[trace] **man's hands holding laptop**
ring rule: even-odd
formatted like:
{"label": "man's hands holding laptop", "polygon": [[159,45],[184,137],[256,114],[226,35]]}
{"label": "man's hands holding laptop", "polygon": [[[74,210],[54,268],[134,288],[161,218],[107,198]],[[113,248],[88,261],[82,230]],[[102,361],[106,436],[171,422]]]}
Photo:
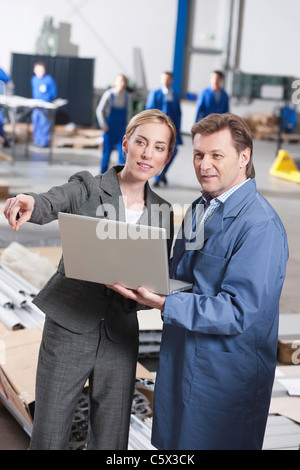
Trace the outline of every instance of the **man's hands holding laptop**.
{"label": "man's hands holding laptop", "polygon": [[129,289],[118,284],[111,285],[105,286],[111,289],[120,294],[126,298],[133,300],[141,304],[152,308],[156,308],[160,310],[164,310],[165,300],[166,297],[163,295],[156,294],[143,287],[140,287],[136,290]]}

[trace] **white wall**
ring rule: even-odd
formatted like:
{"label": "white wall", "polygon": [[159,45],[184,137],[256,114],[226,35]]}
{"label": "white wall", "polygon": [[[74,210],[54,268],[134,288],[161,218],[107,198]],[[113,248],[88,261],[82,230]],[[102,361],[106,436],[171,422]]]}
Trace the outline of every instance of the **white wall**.
{"label": "white wall", "polygon": [[[229,3],[228,0],[196,0],[193,21],[192,30],[190,36],[190,43],[193,48],[198,48],[214,50],[226,50],[227,32],[228,8]],[[188,91],[195,93],[199,92],[203,88],[209,86],[210,76],[211,71],[217,69],[223,69],[224,54],[210,54],[194,53],[191,54],[187,85]]]}
{"label": "white wall", "polygon": [[124,73],[134,80],[134,69],[133,52],[134,48],[141,48],[148,88],[158,87],[160,71],[168,69],[172,70],[177,16],[177,0],[4,0],[0,0],[0,66],[9,72],[10,67],[10,52],[25,53],[31,54],[35,52],[35,44],[43,23],[44,17],[51,15],[54,19],[54,25],[57,29],[61,23],[71,23],[71,32],[70,43],[79,46],[79,57],[96,58],[94,84],[95,88],[105,88],[112,82],[116,74]]}
{"label": "white wall", "polygon": [[[135,79],[133,52],[134,48],[140,48],[144,65],[148,89],[158,86],[160,71],[167,69],[172,69],[175,39],[177,14],[177,0],[0,0],[0,66],[9,72],[11,52],[34,54],[36,40],[39,35],[45,16],[54,17],[54,26],[58,28],[62,23],[69,23],[71,27],[70,43],[78,47],[80,57],[95,57],[95,71],[94,84],[95,88],[105,88],[111,83],[117,73],[122,72]],[[300,42],[300,0],[246,0],[241,49],[241,72],[300,76],[299,46]],[[191,36],[193,47],[203,47],[222,48],[226,43],[226,29],[229,0],[196,0]],[[222,67],[224,57],[200,55],[194,54],[191,60],[189,77],[187,87],[188,91],[197,92],[208,84],[210,71],[215,68]]]}
{"label": "white wall", "polygon": [[[300,62],[299,55],[300,33],[299,21],[300,19],[300,4],[299,0],[246,0],[241,41],[241,53],[240,70],[245,73],[269,75],[288,76],[300,78]],[[273,112],[284,102],[279,100],[275,101],[269,100],[255,100],[247,105],[240,104],[232,106],[232,111],[242,115],[253,112]],[[297,111],[300,111],[299,99],[293,101]]]}
{"label": "white wall", "polygon": [[300,33],[300,4],[299,0],[247,0],[245,6],[245,13],[242,38],[241,57],[241,71],[247,73],[256,73],[270,75],[287,75],[300,77],[300,60],[299,55]]}

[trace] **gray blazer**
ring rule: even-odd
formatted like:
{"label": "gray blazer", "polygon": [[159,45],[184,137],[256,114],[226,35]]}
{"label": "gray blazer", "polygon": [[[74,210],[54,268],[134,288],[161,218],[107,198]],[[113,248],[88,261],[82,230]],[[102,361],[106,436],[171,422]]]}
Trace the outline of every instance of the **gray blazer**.
{"label": "gray blazer", "polygon": [[[139,307],[137,303],[123,297],[100,284],[70,279],[65,276],[64,265],[62,256],[57,271],[34,299],[34,304],[61,326],[76,333],[82,333],[94,329],[101,319],[105,319],[107,333],[111,340],[119,342],[129,342],[138,332],[138,326],[136,312]],[[59,211],[82,215],[115,218],[125,222],[125,208],[121,194],[117,174],[123,167],[118,166],[112,168],[102,175],[94,176],[86,170],[72,176],[66,184],[51,188],[48,192],[39,194],[29,193],[35,200],[34,210],[31,217],[30,222],[38,224],[44,224],[56,219]],[[153,192],[146,182],[145,191],[147,211],[143,213],[138,222],[140,224],[158,226],[166,228],[168,232],[168,249],[170,254],[173,237],[173,214],[170,204]],[[115,210],[111,210],[112,206]]]}

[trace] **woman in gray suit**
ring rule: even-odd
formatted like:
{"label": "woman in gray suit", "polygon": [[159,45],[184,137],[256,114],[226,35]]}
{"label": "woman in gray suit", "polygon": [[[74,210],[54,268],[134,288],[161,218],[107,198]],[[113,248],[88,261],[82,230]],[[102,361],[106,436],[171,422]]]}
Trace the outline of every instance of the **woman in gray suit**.
{"label": "woman in gray suit", "polygon": [[[70,279],[65,276],[63,260],[61,258],[57,271],[33,301],[46,314],[37,372],[34,422],[30,449],[68,449],[70,432],[75,408],[85,383],[89,380],[90,407],[87,449],[127,449],[129,428],[139,342],[137,314],[138,304],[121,296],[100,284]],[[168,232],[168,247],[170,252],[173,236],[173,214],[170,205],[151,190],[148,181],[162,170],[172,156],[176,135],[174,124],[165,114],[157,110],[146,110],[133,117],[127,127],[123,142],[123,149],[127,155],[125,165],[113,167],[102,175],[94,176],[85,170],[72,176],[66,184],[53,188],[42,194],[21,194],[7,200],[4,213],[13,230],[17,230],[27,221],[38,224],[45,224],[57,218],[58,212],[66,212],[84,215],[113,218],[137,223],[165,227]]]}

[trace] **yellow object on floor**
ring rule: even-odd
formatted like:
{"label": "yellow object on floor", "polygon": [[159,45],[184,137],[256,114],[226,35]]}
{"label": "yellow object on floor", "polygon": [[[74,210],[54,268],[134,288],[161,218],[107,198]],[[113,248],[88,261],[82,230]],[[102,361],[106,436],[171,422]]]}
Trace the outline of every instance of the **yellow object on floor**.
{"label": "yellow object on floor", "polygon": [[290,156],[288,152],[284,150],[279,150],[276,158],[274,162],[269,171],[271,175],[289,180],[300,184],[300,172],[298,168],[293,160]]}

